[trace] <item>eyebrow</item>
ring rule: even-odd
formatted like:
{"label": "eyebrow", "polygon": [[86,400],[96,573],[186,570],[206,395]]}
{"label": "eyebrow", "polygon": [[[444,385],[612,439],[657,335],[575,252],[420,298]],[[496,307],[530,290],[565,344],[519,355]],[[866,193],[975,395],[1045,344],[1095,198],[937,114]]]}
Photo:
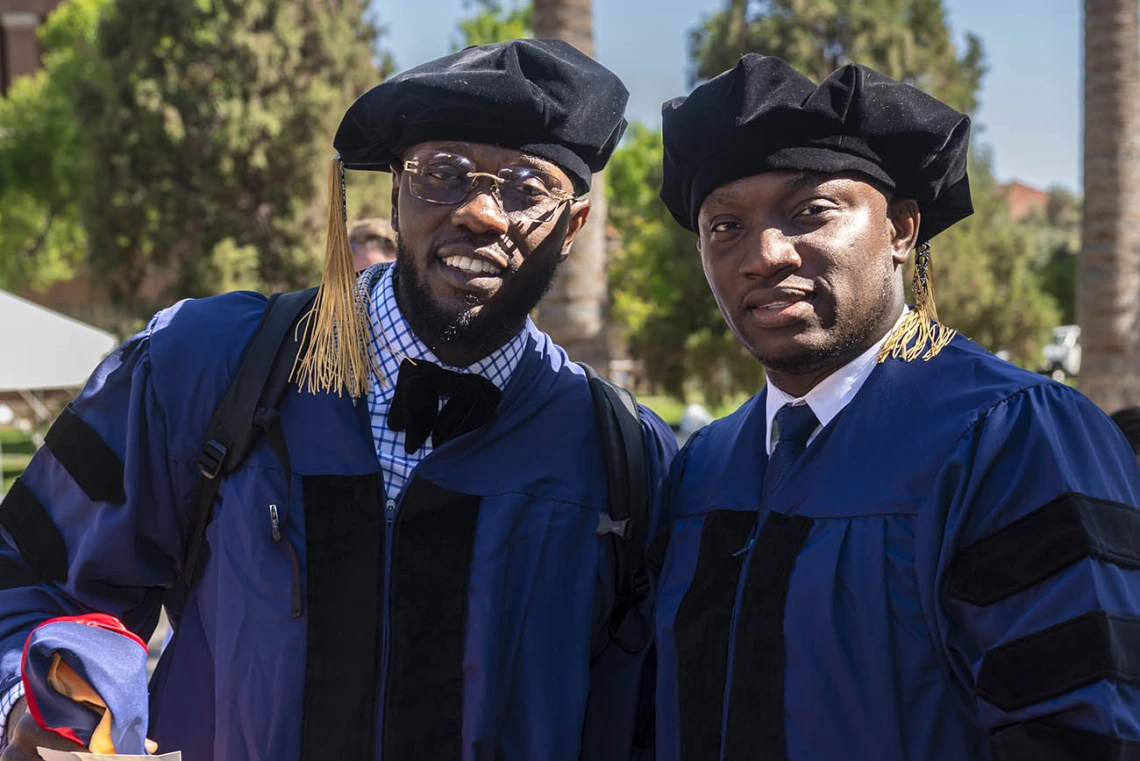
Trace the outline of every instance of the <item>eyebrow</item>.
{"label": "eyebrow", "polygon": [[[514,165],[524,165],[550,173],[558,170],[557,166],[552,163],[531,155],[520,152],[518,156],[502,163],[507,166]],[[457,154],[472,159],[466,150],[468,144],[448,141],[441,141],[431,146],[433,150]]]}
{"label": "eyebrow", "polygon": [[[502,163],[503,166],[523,166],[540,171],[559,181],[560,186],[573,186],[573,182],[568,176],[560,177],[564,172],[556,164],[529,154],[519,152],[518,156]],[[448,141],[442,141],[432,146],[432,150],[456,154],[473,161],[472,157],[466,152],[464,144]]]}
{"label": "eyebrow", "polygon": [[521,152],[518,157],[504,164],[506,166],[522,166],[536,170],[546,175],[558,183],[559,190],[569,187],[573,191],[573,180],[559,167],[551,162]]}
{"label": "eyebrow", "polygon": [[523,153],[517,160],[509,163],[519,163],[539,169],[551,171],[557,171],[557,167],[551,163]]}
{"label": "eyebrow", "polygon": [[[815,173],[801,172],[783,181],[780,186],[781,190],[788,192],[792,192],[821,184],[827,178]],[[707,198],[705,202],[725,204],[733,204],[739,200],[739,194],[735,189],[728,187],[721,187],[711,193]]]}
{"label": "eyebrow", "polygon": [[801,172],[796,176],[787,180],[782,184],[785,191],[795,191],[821,184],[826,181],[826,178],[818,174],[805,172]]}
{"label": "eyebrow", "polygon": [[733,189],[723,187],[714,191],[709,195],[704,203],[708,203],[731,204],[738,200],[739,194]]}
{"label": "eyebrow", "polygon": [[553,163],[525,153],[520,153],[519,157],[503,163],[506,166],[514,166],[521,165],[541,171],[556,178],[558,174],[561,170]]}
{"label": "eyebrow", "polygon": [[465,145],[459,142],[443,141],[434,142],[430,141],[426,144],[430,146],[430,150],[455,153],[461,155],[465,155]]}

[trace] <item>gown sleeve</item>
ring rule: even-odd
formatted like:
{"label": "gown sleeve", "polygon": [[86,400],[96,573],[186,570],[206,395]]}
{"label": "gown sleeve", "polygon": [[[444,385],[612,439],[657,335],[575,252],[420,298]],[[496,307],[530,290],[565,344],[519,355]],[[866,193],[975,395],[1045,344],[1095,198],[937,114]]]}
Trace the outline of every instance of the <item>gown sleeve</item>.
{"label": "gown sleeve", "polygon": [[49,619],[97,612],[114,616],[145,640],[153,630],[159,617],[162,595],[178,578],[195,479],[194,464],[173,462],[168,454],[166,416],[151,368],[151,347],[156,317],[146,329],[123,344],[99,365],[78,397],[65,409],[49,431],[44,443],[0,506],[0,693],[10,690],[19,682],[21,651],[31,631]]}
{"label": "gown sleeve", "polygon": [[935,502],[946,505],[934,580],[938,634],[948,668],[964,688],[964,706],[988,732],[995,757],[1004,761],[1058,761],[1140,757],[1140,740],[1140,467],[1115,424],[1087,399],[1059,384],[1047,383],[1018,392],[990,408],[965,431],[934,485]]}

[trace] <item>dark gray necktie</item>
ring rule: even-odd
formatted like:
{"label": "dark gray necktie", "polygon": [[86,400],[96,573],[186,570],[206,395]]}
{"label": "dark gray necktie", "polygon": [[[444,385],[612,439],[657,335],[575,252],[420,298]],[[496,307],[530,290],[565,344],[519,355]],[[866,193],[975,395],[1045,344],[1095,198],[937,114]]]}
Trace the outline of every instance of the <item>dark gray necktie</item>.
{"label": "dark gray necktie", "polygon": [[805,450],[811,434],[819,425],[819,420],[807,404],[793,406],[784,406],[775,414],[775,425],[777,442],[770,457],[764,474],[763,493],[765,498],[775,489]]}

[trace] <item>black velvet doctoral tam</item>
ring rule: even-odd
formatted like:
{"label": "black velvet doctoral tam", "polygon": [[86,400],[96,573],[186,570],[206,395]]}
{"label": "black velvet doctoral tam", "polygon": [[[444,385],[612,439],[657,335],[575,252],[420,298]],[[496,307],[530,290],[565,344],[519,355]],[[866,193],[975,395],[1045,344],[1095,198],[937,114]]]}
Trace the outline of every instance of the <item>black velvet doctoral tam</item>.
{"label": "black velvet doctoral tam", "polygon": [[624,113],[629,94],[619,77],[570,45],[559,40],[528,39],[472,47],[413,68],[391,78],[361,96],[346,112],[333,143],[347,169],[386,171],[409,146],[432,140],[451,140],[489,144],[516,149],[556,163],[573,179],[577,193],[589,189],[591,175],[603,169],[626,128]]}
{"label": "black velvet doctoral tam", "polygon": [[831,174],[857,171],[893,189],[895,197],[915,199],[922,215],[919,244],[973,213],[966,167],[971,119],[915,87],[896,81],[865,66],[853,63],[837,70],[818,85],[779,58],[746,53],[736,67],[700,85],[689,96],[668,101],[662,106],[664,150],[662,199],[680,224],[695,231],[701,204],[716,187],[766,171],[792,170]]}

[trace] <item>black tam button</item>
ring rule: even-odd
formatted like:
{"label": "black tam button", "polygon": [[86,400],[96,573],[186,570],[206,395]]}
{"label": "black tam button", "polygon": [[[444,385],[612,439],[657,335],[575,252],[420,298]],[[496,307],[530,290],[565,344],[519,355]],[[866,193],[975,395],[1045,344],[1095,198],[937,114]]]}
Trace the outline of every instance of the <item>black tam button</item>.
{"label": "black tam button", "polygon": [[842,66],[818,85],[779,58],[749,53],[742,57],[736,67],[700,85],[689,96],[668,101],[662,106],[664,149],[662,199],[680,224],[695,231],[701,204],[716,188],[742,178],[771,171],[801,171],[828,174],[859,172],[893,190],[895,197],[916,200],[922,216],[918,243],[923,243],[973,213],[967,171],[970,118],[915,87],[894,80],[861,64]]}
{"label": "black tam button", "polygon": [[574,181],[576,193],[589,190],[591,175],[603,169],[626,129],[624,113],[629,93],[618,76],[565,42],[548,39],[525,39],[473,47],[417,66],[387,80],[360,97],[345,114],[333,143],[348,169],[384,171],[408,148],[424,141],[449,140],[489,144],[518,150],[558,164]]}
{"label": "black tam button", "polygon": [[[437,448],[448,441],[485,425],[493,416],[502,397],[502,391],[488,380],[478,375],[453,372],[426,361],[414,362],[406,359],[401,363],[391,408],[388,417],[388,428],[394,431],[405,431],[405,449],[408,454],[414,453],[431,437],[433,447]],[[446,399],[442,409],[438,406],[442,397]]]}

